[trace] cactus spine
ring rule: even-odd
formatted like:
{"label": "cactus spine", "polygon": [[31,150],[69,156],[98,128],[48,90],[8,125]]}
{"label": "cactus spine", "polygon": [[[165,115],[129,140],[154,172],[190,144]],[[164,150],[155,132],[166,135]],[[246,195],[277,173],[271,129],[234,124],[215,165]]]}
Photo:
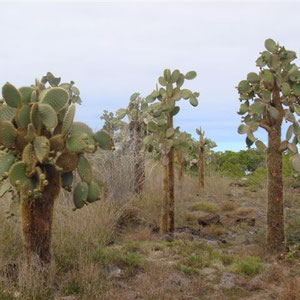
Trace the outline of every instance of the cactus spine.
{"label": "cactus spine", "polygon": [[[266,242],[269,249],[273,251],[283,251],[285,247],[283,204],[282,161],[282,152],[288,149],[292,154],[291,162],[296,171],[300,172],[300,157],[296,146],[299,141],[300,126],[293,113],[300,115],[300,71],[296,64],[293,63],[296,57],[296,52],[288,50],[276,43],[271,39],[266,39],[265,44],[266,50],[262,52],[256,62],[257,65],[260,69],[258,74],[252,72],[247,75],[247,79],[241,81],[237,87],[240,97],[241,104],[239,114],[243,115],[242,120],[243,124],[239,125],[238,132],[241,134],[247,134],[246,141],[248,147],[255,143],[256,147],[267,152],[267,172],[268,176],[267,191],[268,202],[267,219],[267,229]],[[268,143],[267,147],[252,134],[260,127],[266,129],[268,136]],[[283,119],[291,123],[286,134],[286,140],[281,141],[281,132]],[[288,141],[294,136],[292,142]],[[250,100],[255,100],[251,104]]]}

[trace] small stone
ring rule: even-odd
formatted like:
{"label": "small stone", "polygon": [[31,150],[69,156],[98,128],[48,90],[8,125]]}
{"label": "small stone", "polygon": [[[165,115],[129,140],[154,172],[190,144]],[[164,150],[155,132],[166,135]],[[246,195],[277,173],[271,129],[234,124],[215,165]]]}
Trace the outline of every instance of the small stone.
{"label": "small stone", "polygon": [[108,268],[107,273],[107,277],[110,279],[116,278],[120,278],[122,275],[122,271],[119,267],[115,266],[111,266],[109,267]]}

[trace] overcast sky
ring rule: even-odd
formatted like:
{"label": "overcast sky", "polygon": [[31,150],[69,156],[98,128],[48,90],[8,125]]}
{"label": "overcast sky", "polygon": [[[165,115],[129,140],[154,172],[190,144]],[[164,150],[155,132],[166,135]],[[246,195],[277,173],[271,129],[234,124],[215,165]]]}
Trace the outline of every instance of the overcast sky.
{"label": "overcast sky", "polygon": [[264,47],[264,40],[270,37],[296,52],[300,58],[299,18],[300,3],[284,1],[280,2],[241,2],[212,2],[165,2],[159,1],[145,2],[141,1],[131,2],[120,1],[106,2],[32,2],[14,3],[0,2],[0,86],[9,81],[17,86],[30,85],[36,77],[41,77],[48,71],[68,82],[73,79],[81,92],[83,103],[77,110],[76,119],[86,122],[95,130],[101,128],[100,116],[104,110],[114,111],[119,108],[126,107],[130,96],[134,92],[139,92],[145,96],[151,93],[164,68],[179,69],[184,73],[194,69],[198,74],[195,80],[186,82],[186,88],[200,92],[199,106],[195,108],[182,101],[180,114],[174,118],[176,124],[196,137],[195,128],[201,126],[205,131],[207,136],[218,144],[218,150],[230,149],[234,150],[245,149],[244,137],[237,134],[237,128],[240,122],[240,116],[235,113],[239,107],[238,95],[235,86],[251,71],[256,71],[255,60]]}

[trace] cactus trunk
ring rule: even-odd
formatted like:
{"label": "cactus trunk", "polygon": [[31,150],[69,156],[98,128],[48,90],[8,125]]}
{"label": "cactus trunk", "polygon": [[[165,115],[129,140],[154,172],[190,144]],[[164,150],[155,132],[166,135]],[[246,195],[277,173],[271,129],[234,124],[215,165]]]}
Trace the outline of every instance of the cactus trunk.
{"label": "cactus trunk", "polygon": [[203,191],[204,189],[204,147],[202,146],[200,146],[199,153],[199,160],[198,165],[199,171],[198,169],[199,175],[199,185],[200,191]]}
{"label": "cactus trunk", "polygon": [[[267,235],[266,239],[268,248],[272,251],[280,251],[284,250],[285,241],[284,228],[283,192],[282,169],[282,151],[280,150],[281,138],[281,134],[282,116],[279,116],[268,133],[268,146],[267,155],[268,193],[267,225]],[[276,88],[273,93],[273,101],[279,111],[282,111],[280,101],[279,92]]]}
{"label": "cactus trunk", "polygon": [[51,258],[50,246],[51,242],[51,231],[53,216],[53,210],[55,198],[58,196],[60,189],[60,173],[53,171],[49,173],[49,184],[45,187],[41,198],[35,199],[24,199],[21,194],[22,223],[26,254],[27,262],[30,265],[33,259],[37,259],[39,263],[43,266],[49,265]]}
{"label": "cactus trunk", "polygon": [[129,127],[130,133],[131,138],[134,143],[134,176],[134,190],[135,194],[140,194],[143,190],[145,178],[145,159],[144,155],[141,151],[143,144],[143,134],[142,129],[138,121],[132,121]]}
{"label": "cactus trunk", "polygon": [[[168,154],[168,182],[169,210],[168,231],[170,232],[174,232],[175,228],[175,209],[174,188],[174,147],[172,146]],[[169,128],[173,128],[173,117],[169,113],[168,118],[168,126]]]}
{"label": "cactus trunk", "polygon": [[163,182],[162,180],[163,188],[162,206],[161,211],[161,219],[160,232],[164,234],[168,232],[168,184],[168,165],[164,165],[163,168]]}
{"label": "cactus trunk", "polygon": [[271,251],[282,251],[284,248],[284,244],[285,240],[284,235],[284,224],[283,201],[283,193],[282,170],[282,152],[278,150],[280,145],[281,139],[281,131],[279,127],[273,129],[269,132],[268,137],[267,167],[268,171],[268,199],[267,222],[267,245]]}
{"label": "cactus trunk", "polygon": [[182,188],[183,174],[184,166],[184,162],[181,149],[179,147],[177,150],[177,160],[179,167],[178,174],[178,178],[180,190]]}

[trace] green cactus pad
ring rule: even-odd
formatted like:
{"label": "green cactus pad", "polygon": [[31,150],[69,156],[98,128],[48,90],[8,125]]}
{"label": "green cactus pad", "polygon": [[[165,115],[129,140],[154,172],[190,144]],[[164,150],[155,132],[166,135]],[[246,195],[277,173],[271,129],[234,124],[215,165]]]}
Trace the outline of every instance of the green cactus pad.
{"label": "green cactus pad", "polygon": [[67,172],[69,173],[64,173],[61,175],[62,181],[62,186],[65,190],[70,191],[71,191],[71,189],[73,182],[73,172]]}
{"label": "green cactus pad", "polygon": [[33,88],[31,87],[23,87],[19,88],[19,91],[21,95],[21,99],[22,103],[27,103],[31,102],[31,97],[33,90]]}
{"label": "green cactus pad", "polygon": [[8,173],[11,167],[14,163],[16,159],[16,158],[13,154],[9,153],[6,153],[0,156],[0,174],[1,178],[5,173]]}
{"label": "green cactus pad", "polygon": [[89,162],[86,158],[85,156],[81,155],[79,160],[77,168],[79,175],[82,180],[83,181],[89,183],[92,181],[92,170],[91,166]]}
{"label": "green cactus pad", "polygon": [[2,106],[0,109],[0,121],[12,121],[16,113],[16,109],[12,107],[8,106]]}
{"label": "green cactus pad", "polygon": [[66,148],[71,152],[80,152],[84,151],[85,147],[87,146],[87,142],[85,138],[87,137],[86,134],[76,134],[78,135],[69,136],[66,140]]}
{"label": "green cactus pad", "polygon": [[23,162],[16,162],[11,168],[9,174],[9,182],[18,190],[22,190],[29,186],[29,179],[26,175],[26,164]]}
{"label": "green cactus pad", "polygon": [[276,52],[277,46],[274,40],[270,39],[267,39],[265,42],[265,47],[269,52],[274,53]]}
{"label": "green cactus pad", "polygon": [[37,158],[40,163],[43,163],[47,157],[49,153],[50,149],[50,143],[48,139],[44,136],[39,136],[35,138],[33,142],[36,155]]}
{"label": "green cactus pad", "polygon": [[7,83],[2,87],[2,94],[8,106],[16,108],[21,104],[21,97],[22,99],[21,93],[18,91],[19,90],[12,85],[13,84]]}
{"label": "green cactus pad", "polygon": [[92,130],[89,126],[84,123],[80,122],[74,122],[72,126],[71,132],[70,135],[80,134],[81,133],[85,133],[92,136],[93,135],[93,131]]}
{"label": "green cactus pad", "polygon": [[172,73],[171,78],[171,82],[173,83],[177,82],[180,77],[181,74],[179,70],[174,70]]}
{"label": "green cactus pad", "polygon": [[34,151],[33,145],[30,143],[25,146],[25,147],[22,154],[22,160],[26,165],[27,166],[26,170],[26,174],[29,178],[30,177],[35,173],[35,168],[38,162]]}
{"label": "green cactus pad", "polygon": [[198,101],[196,97],[193,95],[192,94],[189,100],[190,104],[195,107],[198,105]]}
{"label": "green cactus pad", "polygon": [[87,201],[90,203],[92,203],[98,200],[100,200],[100,190],[98,185],[95,181],[91,181],[88,186],[88,194]]}
{"label": "green cactus pad", "polygon": [[113,140],[109,134],[105,130],[101,130],[97,132],[96,132],[94,136],[96,143],[102,150],[110,150],[114,149],[114,144]]}
{"label": "green cactus pad", "polygon": [[18,111],[17,110],[16,121],[18,126],[20,127],[27,128],[27,127],[30,122],[30,111],[31,109],[29,105],[22,105]]}
{"label": "green cactus pad", "polygon": [[39,104],[38,103],[34,103],[31,108],[30,115],[30,120],[33,125],[35,129],[38,133],[41,131],[42,125],[42,121],[39,114],[38,109]]}
{"label": "green cactus pad", "polygon": [[67,173],[75,170],[77,167],[79,159],[79,157],[76,153],[70,152],[66,152],[64,153],[63,153],[58,157],[56,161],[56,165],[60,168],[61,168],[63,173]]}
{"label": "green cactus pad", "polygon": [[56,87],[54,88],[53,88],[46,90],[45,91],[41,97],[40,102],[40,103],[47,104],[48,104],[57,112],[61,111],[65,106],[68,102],[69,98],[69,94],[65,89],[57,87]]}
{"label": "green cactus pad", "polygon": [[81,182],[79,183],[78,183],[74,190],[73,199],[74,204],[76,209],[78,209],[82,208],[87,200],[88,196],[88,190],[89,192],[88,185],[86,182]]}
{"label": "green cactus pad", "polygon": [[71,104],[64,117],[64,119],[62,125],[62,129],[61,131],[62,135],[66,136],[70,131],[72,127],[75,114],[76,108],[75,103]]}
{"label": "green cactus pad", "polygon": [[0,145],[1,145],[8,148],[14,146],[17,135],[17,132],[11,122],[5,121],[1,121],[0,124]]}
{"label": "green cactus pad", "polygon": [[50,149],[56,151],[62,151],[65,147],[65,138],[61,133],[50,138]]}
{"label": "green cactus pad", "polygon": [[189,71],[189,72],[185,74],[185,79],[190,80],[194,79],[197,75],[198,74],[194,71]]}
{"label": "green cactus pad", "polygon": [[56,112],[50,105],[46,104],[40,104],[39,103],[38,108],[39,117],[43,124],[48,128],[54,128],[56,127],[58,122],[57,118],[57,114]]}
{"label": "green cactus pad", "polygon": [[296,154],[292,156],[290,160],[292,165],[295,170],[295,171],[300,172],[300,155],[298,154]]}
{"label": "green cactus pad", "polygon": [[34,127],[32,123],[29,123],[27,127],[27,133],[25,137],[28,142],[32,142],[35,136],[35,131]]}

